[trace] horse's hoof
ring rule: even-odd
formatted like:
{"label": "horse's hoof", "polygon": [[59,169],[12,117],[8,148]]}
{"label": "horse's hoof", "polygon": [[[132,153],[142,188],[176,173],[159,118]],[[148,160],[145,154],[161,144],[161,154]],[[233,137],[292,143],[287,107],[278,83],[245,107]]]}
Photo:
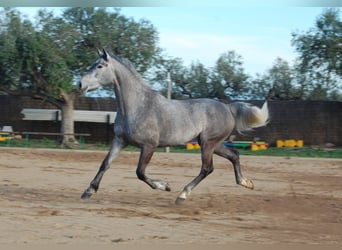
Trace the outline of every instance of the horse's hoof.
{"label": "horse's hoof", "polygon": [[85,191],[82,195],[81,198],[82,199],[87,199],[91,197],[93,195],[90,193]]}
{"label": "horse's hoof", "polygon": [[189,194],[190,196],[190,191],[186,191],[185,188],[178,196],[175,202],[175,204],[179,205],[184,203],[184,202],[187,198]]}
{"label": "horse's hoof", "polygon": [[176,205],[180,205],[184,203],[186,199],[185,198],[177,197],[177,198],[175,202]]}
{"label": "horse's hoof", "polygon": [[87,199],[91,197],[94,192],[93,189],[87,188],[89,189],[85,190],[81,197],[81,199]]}
{"label": "horse's hoof", "polygon": [[252,181],[253,180],[247,179],[243,179],[240,184],[240,185],[252,190],[254,189],[254,185]]}

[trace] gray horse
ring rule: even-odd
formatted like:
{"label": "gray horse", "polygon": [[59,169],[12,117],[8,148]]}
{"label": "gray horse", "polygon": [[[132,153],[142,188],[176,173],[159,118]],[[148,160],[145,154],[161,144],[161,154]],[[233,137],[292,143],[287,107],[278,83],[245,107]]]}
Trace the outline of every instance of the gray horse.
{"label": "gray horse", "polygon": [[152,179],[145,175],[145,170],[156,148],[184,144],[196,137],[201,147],[201,155],[202,165],[199,175],[186,185],[176,200],[177,205],[184,202],[194,188],[208,175],[213,171],[213,153],[221,156],[232,162],[236,179],[236,183],[250,189],[254,188],[252,181],[244,177],[240,168],[239,155],[236,150],[225,147],[221,142],[231,134],[234,127],[240,132],[266,125],[269,119],[267,103],[266,101],[261,109],[247,103],[237,102],[228,105],[215,100],[207,99],[169,100],[150,88],[136,71],[131,62],[126,59],[111,55],[104,49],[98,51],[100,57],[83,76],[79,83],[80,90],[84,92],[90,91],[102,86],[113,86],[115,93],[117,105],[117,115],[114,126],[114,138],[110,150],[101,165],[95,177],[80,198],[84,199],[88,198],[98,190],[101,179],[113,160],[118,156],[119,152],[129,144],[139,147],[141,151],[136,173],[138,178],[146,183],[152,188],[167,191],[171,190],[169,184],[162,180]]}

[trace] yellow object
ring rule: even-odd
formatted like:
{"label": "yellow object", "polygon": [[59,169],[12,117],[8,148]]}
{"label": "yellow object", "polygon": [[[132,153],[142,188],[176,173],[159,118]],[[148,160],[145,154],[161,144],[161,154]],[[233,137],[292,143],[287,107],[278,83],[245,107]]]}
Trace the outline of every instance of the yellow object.
{"label": "yellow object", "polygon": [[264,141],[255,141],[257,142],[253,142],[253,144],[259,145],[263,145],[268,144]]}
{"label": "yellow object", "polygon": [[189,150],[190,150],[194,149],[194,145],[191,143],[187,143],[186,145],[186,149]]}
{"label": "yellow object", "polygon": [[255,144],[252,144],[251,146],[251,150],[254,151],[258,151],[259,150],[259,146]]}
{"label": "yellow object", "polygon": [[0,132],[0,141],[5,141],[13,139],[12,138],[11,134],[9,133],[4,132]]}
{"label": "yellow object", "polygon": [[296,145],[296,141],[292,139],[288,140],[285,140],[285,147],[295,147]]}
{"label": "yellow object", "polygon": [[276,142],[277,148],[280,148],[285,146],[285,144],[283,140],[277,140]]}
{"label": "yellow object", "polygon": [[263,145],[259,145],[259,150],[266,150],[267,148],[267,147],[264,143]]}
{"label": "yellow object", "polygon": [[197,142],[194,146],[194,149],[200,149],[200,146]]}
{"label": "yellow object", "polygon": [[304,141],[302,140],[297,140],[296,145],[298,147],[303,147],[304,145]]}
{"label": "yellow object", "polygon": [[304,142],[303,140],[299,140],[290,139],[286,140],[277,140],[276,143],[277,148],[286,147],[302,147],[304,146]]}

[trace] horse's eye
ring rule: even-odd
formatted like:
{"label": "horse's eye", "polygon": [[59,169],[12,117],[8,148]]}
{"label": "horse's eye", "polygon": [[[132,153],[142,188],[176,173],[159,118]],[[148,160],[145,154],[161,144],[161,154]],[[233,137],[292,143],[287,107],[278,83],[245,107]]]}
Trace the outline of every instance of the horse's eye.
{"label": "horse's eye", "polygon": [[100,68],[107,67],[108,64],[106,63],[102,63],[98,65],[97,68],[102,69]]}

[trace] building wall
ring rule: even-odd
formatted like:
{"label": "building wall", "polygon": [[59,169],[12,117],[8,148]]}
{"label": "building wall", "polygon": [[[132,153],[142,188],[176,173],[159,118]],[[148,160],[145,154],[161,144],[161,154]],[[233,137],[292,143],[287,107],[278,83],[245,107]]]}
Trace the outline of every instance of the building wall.
{"label": "building wall", "polygon": [[[277,139],[302,139],[306,145],[320,145],[328,142],[342,147],[342,102],[304,101],[269,101],[269,106],[271,117],[270,123],[265,127],[256,129],[243,135],[238,135],[235,131],[236,140],[252,140],[257,137],[274,145]],[[59,132],[60,128],[60,122],[56,121],[23,121],[20,111],[24,108],[39,108],[56,109],[52,105],[41,100],[37,100],[26,97],[15,97],[4,95],[0,95],[0,127],[7,125],[12,126],[15,131],[46,132]],[[86,138],[86,141],[91,142],[110,143],[113,137],[113,132],[112,125],[100,123],[75,122],[75,133],[90,133],[92,137]],[[92,110],[115,111],[115,101],[110,98],[92,98],[80,97],[75,104],[75,109],[82,110]],[[256,105],[261,106],[263,102],[257,101],[250,101]],[[54,139],[55,137],[46,137]],[[40,138],[43,136],[36,136]]]}

